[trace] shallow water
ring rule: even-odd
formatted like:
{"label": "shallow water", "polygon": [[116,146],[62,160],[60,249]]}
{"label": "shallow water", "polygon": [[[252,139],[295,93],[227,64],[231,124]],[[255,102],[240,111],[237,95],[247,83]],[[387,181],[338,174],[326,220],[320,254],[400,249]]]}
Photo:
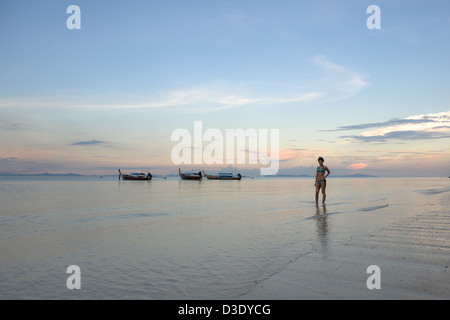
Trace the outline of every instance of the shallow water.
{"label": "shallow water", "polygon": [[[235,181],[181,181],[177,179],[155,180],[149,182],[121,181],[111,178],[88,177],[48,178],[0,177],[0,299],[236,299],[250,291],[253,286],[277,272],[302,255],[320,247],[326,255],[326,248],[347,239],[371,232],[397,220],[424,212],[439,204],[439,199],[450,194],[450,178],[330,178],[327,187],[327,205],[315,207],[313,179],[262,179]],[[68,290],[66,268],[70,265],[78,265],[81,269],[81,290]]]}

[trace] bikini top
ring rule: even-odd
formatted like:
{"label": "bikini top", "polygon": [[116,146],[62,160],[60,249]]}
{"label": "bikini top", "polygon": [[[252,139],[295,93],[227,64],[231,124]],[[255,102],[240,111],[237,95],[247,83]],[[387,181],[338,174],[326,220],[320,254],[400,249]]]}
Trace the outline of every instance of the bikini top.
{"label": "bikini top", "polygon": [[317,171],[318,172],[325,172],[325,167],[321,167],[323,168],[321,170],[318,166]]}

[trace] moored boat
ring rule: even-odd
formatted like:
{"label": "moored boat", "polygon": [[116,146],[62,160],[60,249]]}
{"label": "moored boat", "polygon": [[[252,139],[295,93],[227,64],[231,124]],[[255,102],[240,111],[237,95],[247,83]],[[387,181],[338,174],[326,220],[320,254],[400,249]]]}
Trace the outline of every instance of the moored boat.
{"label": "moored boat", "polygon": [[143,181],[147,181],[152,179],[152,174],[149,172],[146,174],[142,172],[141,173],[137,173],[123,174],[119,168],[119,181],[121,177],[123,181],[124,180],[128,180]]}
{"label": "moored boat", "polygon": [[184,180],[201,180],[202,178],[202,174],[201,172],[195,173],[182,173],[180,167],[179,169],[179,176]]}
{"label": "moored boat", "polygon": [[231,174],[233,173],[220,173],[216,175],[211,175],[207,174],[203,171],[204,176],[209,180],[240,180],[242,179],[242,175],[239,173],[236,175]]}

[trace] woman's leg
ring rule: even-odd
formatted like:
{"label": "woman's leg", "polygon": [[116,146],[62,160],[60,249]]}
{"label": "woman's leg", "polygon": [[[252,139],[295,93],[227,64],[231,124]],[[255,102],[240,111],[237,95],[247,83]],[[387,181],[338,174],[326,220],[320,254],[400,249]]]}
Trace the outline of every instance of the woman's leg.
{"label": "woman's leg", "polygon": [[326,197],[326,192],[325,194],[326,186],[326,182],[325,179],[322,183],[322,203],[325,203]]}
{"label": "woman's leg", "polygon": [[318,204],[319,196],[320,186],[322,185],[316,182],[315,198],[316,204],[317,206]]}

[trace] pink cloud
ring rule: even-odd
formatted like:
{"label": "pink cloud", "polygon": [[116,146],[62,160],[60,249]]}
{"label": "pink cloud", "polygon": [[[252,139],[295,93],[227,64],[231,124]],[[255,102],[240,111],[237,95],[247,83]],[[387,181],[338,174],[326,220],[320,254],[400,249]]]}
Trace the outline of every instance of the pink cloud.
{"label": "pink cloud", "polygon": [[347,167],[348,169],[355,170],[361,170],[367,167],[368,167],[368,165],[364,163],[354,163],[356,164],[352,164]]}

